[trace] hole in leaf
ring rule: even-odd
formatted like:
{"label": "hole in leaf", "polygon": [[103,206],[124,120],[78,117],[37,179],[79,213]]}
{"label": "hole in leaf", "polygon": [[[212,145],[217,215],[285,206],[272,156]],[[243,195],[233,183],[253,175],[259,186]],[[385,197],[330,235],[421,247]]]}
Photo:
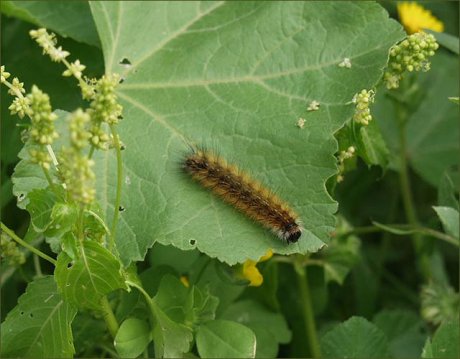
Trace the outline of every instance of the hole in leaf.
{"label": "hole in leaf", "polygon": [[125,79],[121,77],[119,81],[119,84],[123,83],[125,80]]}
{"label": "hole in leaf", "polygon": [[67,264],[67,269],[68,269],[72,268],[73,264],[74,263],[70,262]]}
{"label": "hole in leaf", "polygon": [[190,239],[189,243],[191,244],[189,245],[195,245],[196,244],[196,240],[194,239]]}
{"label": "hole in leaf", "polygon": [[24,193],[20,193],[18,196],[18,201],[20,201],[24,200],[25,196],[25,194]]}
{"label": "hole in leaf", "polygon": [[24,315],[24,312],[22,311],[21,310],[20,315]]}
{"label": "hole in leaf", "polygon": [[30,313],[29,316],[31,318],[33,318],[34,317],[32,313]]}
{"label": "hole in leaf", "polygon": [[127,58],[123,58],[119,63],[122,65],[131,65],[131,63]]}
{"label": "hole in leaf", "polygon": [[124,207],[120,205],[118,210],[120,211],[118,212],[124,212],[125,210],[125,208]]}

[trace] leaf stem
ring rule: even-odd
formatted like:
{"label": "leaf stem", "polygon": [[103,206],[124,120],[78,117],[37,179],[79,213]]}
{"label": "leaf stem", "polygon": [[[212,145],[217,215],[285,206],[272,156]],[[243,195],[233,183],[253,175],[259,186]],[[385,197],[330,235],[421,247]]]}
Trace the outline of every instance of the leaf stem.
{"label": "leaf stem", "polygon": [[382,232],[392,233],[393,234],[403,236],[415,233],[432,237],[437,239],[442,240],[455,246],[460,247],[460,241],[453,237],[444,233],[426,227],[420,226],[413,226],[409,224],[385,224],[385,227],[391,227],[392,228],[405,231],[405,233],[397,233],[384,228],[384,227],[372,226],[357,227],[349,231],[336,233],[337,236],[346,236],[354,234],[364,234]]}
{"label": "leaf stem", "polygon": [[36,277],[43,277],[43,272],[42,274],[39,258],[38,256],[34,254],[33,257],[34,266],[36,274]]}
{"label": "leaf stem", "polygon": [[21,245],[37,255],[53,264],[55,267],[56,265],[56,260],[50,257],[26,242],[19,237],[10,229],[2,222],[0,222],[1,229],[5,232],[14,240]]}
{"label": "leaf stem", "polygon": [[118,331],[119,327],[118,323],[110,305],[110,304],[106,296],[104,296],[101,301],[101,308],[103,312],[103,316],[107,326],[110,334],[114,339]]}
{"label": "leaf stem", "polygon": [[143,287],[136,283],[128,280],[126,282],[127,285],[135,288],[140,291],[143,295],[149,308],[150,308],[150,317],[152,324],[155,323],[156,318],[157,314],[157,307],[155,302],[154,301],[144,289]]}
{"label": "leaf stem", "polygon": [[78,232],[78,238],[81,245],[84,239],[84,206],[80,206],[78,214],[78,220],[77,224]]}
{"label": "leaf stem", "polygon": [[312,358],[321,358],[320,346],[319,344],[314,315],[311,299],[307,277],[307,269],[301,265],[299,261],[294,261],[294,268],[296,275],[298,283],[300,293],[302,309],[304,317],[304,322],[308,341],[310,350],[310,354]]}
{"label": "leaf stem", "polygon": [[113,250],[115,247],[115,237],[116,229],[119,217],[119,209],[121,200],[122,182],[122,176],[123,172],[122,163],[120,143],[115,125],[110,125],[111,132],[114,140],[117,160],[117,180],[116,195],[114,207],[114,212],[111,230],[110,242],[109,244],[110,248],[108,249]]}
{"label": "leaf stem", "polygon": [[[419,226],[419,221],[414,204],[409,174],[409,168],[408,164],[407,151],[406,125],[408,121],[408,113],[406,104],[395,101],[394,102],[398,122],[400,146],[399,152],[400,162],[400,169],[399,174],[401,193],[403,201],[404,209],[408,223],[415,227]],[[430,267],[427,255],[423,248],[423,243],[421,235],[418,233],[414,233],[413,238],[413,244],[419,263],[419,267],[424,277],[427,279],[431,277]]]}

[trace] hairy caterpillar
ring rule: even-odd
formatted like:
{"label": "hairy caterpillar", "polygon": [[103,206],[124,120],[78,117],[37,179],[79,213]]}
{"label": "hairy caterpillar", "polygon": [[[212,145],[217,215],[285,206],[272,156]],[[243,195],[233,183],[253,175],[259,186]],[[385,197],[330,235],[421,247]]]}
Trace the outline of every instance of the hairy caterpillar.
{"label": "hairy caterpillar", "polygon": [[202,150],[194,150],[186,156],[182,164],[183,168],[191,177],[202,185],[245,214],[250,218],[258,222],[276,234],[280,239],[284,240],[288,243],[293,243],[297,242],[302,232],[299,220],[297,214],[283,201],[271,191],[258,182],[251,178],[245,173],[238,169],[235,165],[229,164],[223,159],[210,152]]}

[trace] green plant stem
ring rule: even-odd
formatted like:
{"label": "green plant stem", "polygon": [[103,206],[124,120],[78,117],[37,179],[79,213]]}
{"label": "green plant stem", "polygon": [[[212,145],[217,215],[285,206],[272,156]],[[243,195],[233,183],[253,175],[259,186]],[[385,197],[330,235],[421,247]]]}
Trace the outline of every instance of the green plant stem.
{"label": "green plant stem", "polygon": [[154,301],[144,289],[143,287],[136,283],[128,280],[126,283],[127,285],[135,288],[140,291],[143,295],[149,308],[150,308],[150,314],[151,322],[155,324],[155,319],[157,311],[157,307],[155,302]]}
{"label": "green plant stem", "polygon": [[34,254],[33,257],[34,266],[36,274],[36,277],[42,277],[43,275],[40,264],[39,258],[38,256]]}
{"label": "green plant stem", "polygon": [[37,255],[42,258],[48,261],[54,265],[56,265],[56,260],[50,257],[34,247],[29,244],[17,236],[14,232],[1,222],[0,225],[2,230],[6,233],[14,240],[21,245]]}
{"label": "green plant stem", "polygon": [[451,236],[438,231],[423,227],[419,227],[418,230],[420,234],[428,235],[429,236],[445,241],[458,247],[460,247],[460,243],[459,240]]}
{"label": "green plant stem", "polygon": [[406,231],[406,233],[396,234],[398,233],[390,232],[382,227],[372,226],[357,227],[352,230],[336,234],[339,236],[346,236],[354,234],[364,234],[382,232],[392,233],[401,236],[403,236],[415,233],[432,237],[437,239],[442,240],[455,246],[460,247],[460,241],[453,237],[444,233],[426,227],[420,226],[413,226],[409,224],[386,224],[385,226]]}
{"label": "green plant stem", "polygon": [[308,341],[310,350],[310,354],[312,358],[321,358],[320,346],[319,344],[314,315],[311,299],[307,277],[307,269],[296,263],[294,263],[294,269],[296,274],[301,300],[302,309],[304,317],[304,322]]}
{"label": "green plant stem", "polygon": [[[398,120],[399,128],[400,150],[399,148],[400,165],[400,169],[399,173],[401,192],[405,212],[408,223],[415,227],[419,227],[419,220],[415,209],[409,175],[409,167],[408,165],[407,150],[406,125],[408,121],[408,114],[406,105],[403,103],[395,101],[396,116]],[[431,278],[431,273],[429,259],[423,247],[423,237],[418,233],[414,233],[413,237],[413,244],[418,260],[420,269],[423,276],[427,279]]]}
{"label": "green plant stem", "polygon": [[121,153],[120,143],[115,125],[110,125],[111,132],[114,140],[117,160],[117,180],[116,195],[114,207],[114,212],[111,230],[110,243],[109,243],[111,251],[115,248],[115,237],[116,229],[119,217],[119,209],[121,200],[122,182],[122,177],[123,173]]}
{"label": "green plant stem", "polygon": [[77,224],[78,232],[78,238],[81,245],[84,239],[84,206],[80,206],[78,214],[78,220]]}
{"label": "green plant stem", "polygon": [[101,308],[103,312],[103,316],[107,326],[110,334],[111,334],[112,338],[115,338],[119,328],[119,326],[115,316],[109,303],[107,297],[103,297],[101,301]]}

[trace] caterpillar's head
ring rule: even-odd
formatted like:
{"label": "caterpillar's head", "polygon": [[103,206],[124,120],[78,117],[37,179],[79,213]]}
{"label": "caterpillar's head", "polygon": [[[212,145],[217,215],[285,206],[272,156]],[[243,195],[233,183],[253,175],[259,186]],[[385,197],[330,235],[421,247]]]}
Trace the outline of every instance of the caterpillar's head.
{"label": "caterpillar's head", "polygon": [[293,222],[291,222],[284,227],[283,232],[283,239],[285,239],[289,245],[289,243],[296,243],[300,237],[302,233],[301,228],[297,223]]}

